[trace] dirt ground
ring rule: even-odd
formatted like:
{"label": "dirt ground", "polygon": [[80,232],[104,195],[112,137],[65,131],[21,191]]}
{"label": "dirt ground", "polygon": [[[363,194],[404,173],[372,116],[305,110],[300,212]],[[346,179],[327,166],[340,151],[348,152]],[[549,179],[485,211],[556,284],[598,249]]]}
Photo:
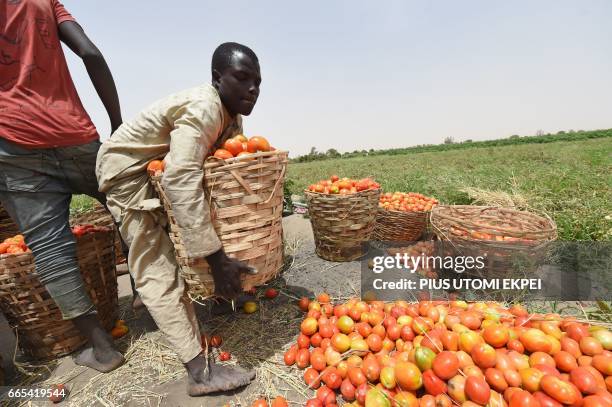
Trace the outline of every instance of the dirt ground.
{"label": "dirt ground", "polygon": [[[283,364],[283,353],[295,340],[302,314],[295,305],[295,300],[302,296],[312,296],[326,290],[334,299],[344,299],[359,294],[360,262],[334,263],[325,261],[315,256],[313,239],[309,220],[300,215],[293,215],[283,219],[287,252],[293,256],[288,259],[285,271],[269,285],[280,289],[281,294],[273,300],[267,300],[258,292],[259,311],[248,316],[240,311],[240,302],[253,298],[241,298],[234,313],[229,304],[215,304],[198,305],[198,314],[204,330],[209,333],[220,333],[224,339],[223,349],[232,353],[232,363],[257,370],[257,378],[252,384],[235,392],[197,398],[186,396],[186,381],[184,369],[165,344],[153,321],[145,310],[135,314],[130,308],[131,292],[128,276],[119,277],[121,314],[130,328],[130,334],[118,341],[119,348],[126,353],[126,365],[107,375],[102,375],[90,369],[75,365],[69,355],[41,369],[23,365],[24,371],[41,374],[35,377],[17,373],[12,362],[16,339],[4,321],[0,321],[0,347],[9,384],[17,384],[25,378],[33,381],[32,387],[55,383],[65,383],[72,395],[60,405],[141,406],[222,406],[228,403],[233,406],[249,406],[254,399],[263,396],[274,397],[282,394],[294,405],[301,405],[314,394],[303,385],[300,372]],[[32,402],[34,406],[52,405],[50,402]]]}

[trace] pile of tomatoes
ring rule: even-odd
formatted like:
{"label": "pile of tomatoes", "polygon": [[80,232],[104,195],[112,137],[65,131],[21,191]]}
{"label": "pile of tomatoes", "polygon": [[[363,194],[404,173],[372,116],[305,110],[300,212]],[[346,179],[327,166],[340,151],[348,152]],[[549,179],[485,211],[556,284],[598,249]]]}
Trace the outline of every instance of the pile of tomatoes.
{"label": "pile of tomatoes", "polygon": [[267,139],[261,136],[255,136],[248,139],[243,135],[238,135],[224,142],[223,148],[216,149],[213,155],[218,158],[225,159],[236,157],[248,156],[250,154],[258,152],[264,152],[273,151],[276,149],[271,146]]}
{"label": "pile of tomatoes", "polygon": [[5,254],[21,254],[30,251],[25,243],[24,236],[20,234],[6,239],[0,244],[0,255]]}
{"label": "pile of tomatoes", "polygon": [[380,188],[380,184],[369,178],[365,178],[357,180],[346,178],[340,178],[336,175],[332,175],[329,180],[322,180],[315,184],[311,184],[308,188],[308,191],[327,194],[351,194],[367,190]]}
{"label": "pile of tomatoes", "polygon": [[96,226],[89,224],[78,224],[80,225],[76,225],[71,228],[72,232],[76,237],[80,237],[87,234],[92,233],[104,231],[108,231],[111,230],[107,227],[101,226]]}
{"label": "pile of tomatoes", "polygon": [[274,400],[273,399],[269,405],[266,399],[259,399],[253,402],[251,406],[252,407],[288,407],[288,403],[286,399],[285,398],[281,396],[277,396]]}
{"label": "pile of tomatoes", "polygon": [[394,211],[413,212],[417,212],[430,211],[435,206],[439,204],[438,200],[432,197],[428,197],[422,194],[413,192],[404,193],[402,192],[394,192],[392,193],[388,192],[381,195],[379,201],[379,207],[383,209]]}
{"label": "pile of tomatoes", "polygon": [[[22,254],[30,251],[25,242],[23,235],[20,234],[6,239],[0,244],[0,255],[5,254]],[[70,229],[76,237],[80,237],[86,234],[101,231],[108,231],[109,228],[100,226],[96,226],[89,224],[85,224],[81,225],[76,225]]]}
{"label": "pile of tomatoes", "polygon": [[[259,152],[275,151],[275,148],[271,146],[267,139],[261,136],[255,136],[248,139],[243,135],[238,135],[224,142],[223,147],[215,150],[213,156],[222,159],[230,159],[230,158],[247,156],[254,153]],[[151,160],[147,166],[147,171],[150,176],[159,176],[165,171],[165,161],[161,160]]]}
{"label": "pile of tomatoes", "polygon": [[302,297],[299,307],[306,312],[297,341],[284,355],[285,364],[304,369],[304,381],[312,389],[316,389],[316,396],[305,404],[309,407],[336,406],[338,391],[347,406],[386,407],[449,407],[456,405],[467,407],[487,406],[496,407],[513,407],[612,406],[612,332],[553,314],[530,314],[522,305],[515,305],[508,309],[497,303],[489,302],[467,303],[463,301],[408,303],[404,301],[385,303],[378,301],[366,302],[355,299],[334,306],[325,293],[313,301]]}

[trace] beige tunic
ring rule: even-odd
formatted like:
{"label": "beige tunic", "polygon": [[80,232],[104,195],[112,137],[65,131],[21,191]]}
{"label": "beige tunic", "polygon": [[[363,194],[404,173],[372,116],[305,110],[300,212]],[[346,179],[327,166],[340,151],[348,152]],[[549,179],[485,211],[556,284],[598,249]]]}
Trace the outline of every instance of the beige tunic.
{"label": "beige tunic", "polygon": [[162,179],[162,183],[171,202],[176,219],[182,230],[182,236],[189,257],[196,258],[206,256],[220,249],[221,244],[211,224],[208,204],[205,198],[202,185],[204,160],[215,146],[219,146],[227,139],[242,132],[242,121],[239,114],[233,120],[224,107],[215,88],[207,84],[174,94],[157,102],[145,110],[132,122],[124,123],[99,150],[96,172],[101,192],[107,192],[116,184],[127,178],[144,173],[150,160],[165,158],[165,169]]}
{"label": "beige tunic", "polygon": [[96,169],[100,190],[107,195],[107,205],[119,225],[119,231],[129,248],[128,265],[139,295],[162,332],[183,363],[190,361],[202,351],[199,328],[192,303],[186,295],[184,282],[180,275],[172,243],[165,228],[166,222],[155,191],[148,178],[146,167],[151,160],[165,158],[166,166],[162,182],[173,207],[175,217],[182,230],[182,237],[190,257],[204,257],[220,249],[221,244],[211,224],[209,208],[202,186],[204,160],[214,146],[218,146],[231,136],[242,132],[241,120],[239,116],[232,120],[223,106],[215,89],[209,85],[203,85],[167,97],[147,108],[132,122],[123,124],[112,137],[101,146],[98,155]]}

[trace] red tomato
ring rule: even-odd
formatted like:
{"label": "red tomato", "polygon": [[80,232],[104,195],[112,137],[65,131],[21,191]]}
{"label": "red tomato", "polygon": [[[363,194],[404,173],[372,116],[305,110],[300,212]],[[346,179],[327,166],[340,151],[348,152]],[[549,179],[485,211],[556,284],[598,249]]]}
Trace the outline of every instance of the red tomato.
{"label": "red tomato", "polygon": [[214,157],[222,159],[227,159],[232,158],[234,157],[232,153],[224,149],[217,149],[214,154]]}
{"label": "red tomato", "polygon": [[345,378],[342,383],[340,389],[340,391],[344,400],[350,402],[356,399],[356,388],[352,383],[349,378]]}
{"label": "red tomato", "polygon": [[361,368],[357,367],[350,367],[348,370],[347,376],[352,384],[356,387],[358,387],[363,384],[367,383],[367,379]]}
{"label": "red tomato", "polygon": [[308,349],[310,346],[310,338],[302,333],[301,333],[298,335],[297,344],[300,349]]}
{"label": "red tomato", "polygon": [[219,348],[221,345],[223,341],[222,342],[222,337],[218,335],[214,335],[211,337],[210,344],[211,346],[215,348]]}
{"label": "red tomato", "polygon": [[508,388],[508,384],[504,376],[503,372],[495,368],[488,368],[485,372],[485,378],[488,384],[495,390],[502,393]]}
{"label": "red tomato", "polygon": [[437,396],[441,394],[446,393],[447,389],[446,383],[437,376],[436,376],[432,369],[424,371],[422,376],[423,378],[423,384],[427,392],[428,393],[434,396]]}
{"label": "red tomato", "polygon": [[298,349],[298,345],[293,345],[285,352],[284,357],[284,361],[287,366],[290,366],[294,364],[296,359]]}
{"label": "red tomato", "polygon": [[570,380],[578,389],[580,391],[585,394],[593,394],[597,392],[598,388],[596,379],[586,367],[575,367],[570,373]]}
{"label": "red tomato", "polygon": [[239,153],[244,151],[243,146],[241,141],[237,139],[228,139],[224,144],[223,148],[228,151],[234,156],[237,156]]}
{"label": "red tomato", "polygon": [[576,401],[579,394],[571,384],[563,381],[555,376],[549,375],[544,375],[540,382],[540,386],[543,391],[552,398],[563,404],[572,404]]}
{"label": "red tomato", "polygon": [[310,354],[308,349],[299,349],[296,356],[296,364],[298,368],[303,369],[310,365]]}
{"label": "red tomato", "polygon": [[542,391],[538,391],[534,393],[533,394],[533,395],[540,404],[541,407],[562,407],[562,404],[557,401],[544,393]]}
{"label": "red tomato", "polygon": [[278,396],[272,401],[271,406],[272,407],[288,407],[288,405],[287,401],[284,397]]}
{"label": "red tomato", "polygon": [[447,351],[443,351],[438,354],[433,361],[432,368],[435,374],[443,380],[447,380],[451,378],[457,374],[459,367],[459,360],[454,352]]}
{"label": "red tomato", "polygon": [[490,398],[490,388],[484,378],[480,377],[473,376],[469,376],[466,380],[465,385],[465,393],[468,398],[476,403],[483,405],[486,405]]}
{"label": "red tomato", "polygon": [[278,296],[278,290],[277,290],[273,288],[270,288],[265,291],[265,297],[269,299],[272,299]]}
{"label": "red tomato", "polygon": [[[540,407],[540,405],[536,398],[526,391],[520,389],[510,396],[509,407]],[[510,390],[511,388],[507,389]]]}
{"label": "red tomato", "polygon": [[305,407],[323,407],[323,405],[321,401],[317,399],[311,399],[306,402]]}
{"label": "red tomato", "polygon": [[557,368],[564,372],[570,372],[578,367],[578,365],[575,357],[570,354],[569,352],[561,350],[554,355],[554,360]]}
{"label": "red tomato", "polygon": [[308,387],[312,389],[318,389],[321,383],[319,376],[319,372],[316,370],[312,368],[308,368],[304,373],[304,381]]}

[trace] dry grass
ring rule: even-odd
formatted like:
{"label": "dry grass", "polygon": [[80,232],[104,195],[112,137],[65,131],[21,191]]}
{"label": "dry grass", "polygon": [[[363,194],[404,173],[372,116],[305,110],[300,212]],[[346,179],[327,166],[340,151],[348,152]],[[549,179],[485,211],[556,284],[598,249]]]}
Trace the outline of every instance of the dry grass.
{"label": "dry grass", "polygon": [[516,190],[514,190],[510,193],[501,190],[491,191],[479,188],[471,187],[465,187],[460,189],[460,191],[466,193],[474,205],[479,205],[501,207],[512,208],[522,210],[530,209],[528,202],[523,193]]}

